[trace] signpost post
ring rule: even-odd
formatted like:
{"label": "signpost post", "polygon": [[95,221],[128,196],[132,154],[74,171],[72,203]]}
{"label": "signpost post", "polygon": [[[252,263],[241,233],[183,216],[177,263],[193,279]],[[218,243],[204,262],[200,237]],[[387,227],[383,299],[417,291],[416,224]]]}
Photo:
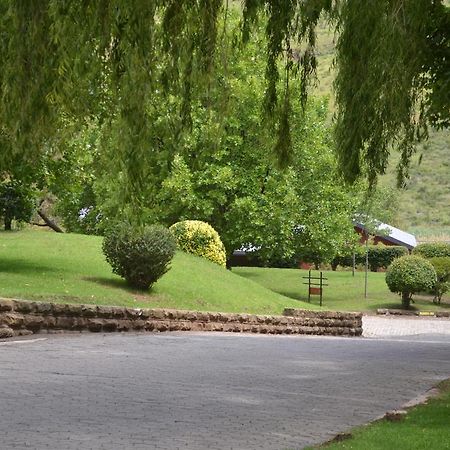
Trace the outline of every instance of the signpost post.
{"label": "signpost post", "polygon": [[302,278],[309,281],[302,284],[308,284],[308,302],[312,301],[311,300],[311,295],[320,295],[320,306],[322,306],[323,294],[323,286],[328,286],[328,284],[322,282],[329,280],[323,276],[322,270],[320,273],[320,277],[315,277],[311,276],[311,270],[309,270],[308,276]]}

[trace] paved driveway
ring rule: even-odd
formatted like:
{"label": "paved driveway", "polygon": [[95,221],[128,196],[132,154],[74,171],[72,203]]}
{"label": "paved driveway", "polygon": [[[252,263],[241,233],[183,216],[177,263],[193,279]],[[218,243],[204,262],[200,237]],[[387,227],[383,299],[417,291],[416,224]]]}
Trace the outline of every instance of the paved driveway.
{"label": "paved driveway", "polygon": [[412,340],[385,339],[261,336],[187,333],[183,334],[99,335],[51,336],[44,340],[0,343],[0,446],[1,450],[18,449],[111,449],[296,449],[328,439],[338,432],[373,419],[390,409],[398,407],[450,375],[450,340],[448,336],[417,337]]}
{"label": "paved driveway", "polygon": [[450,338],[450,318],[403,317],[393,316],[363,316],[363,335],[367,337],[384,337],[407,336],[435,334],[446,335]]}

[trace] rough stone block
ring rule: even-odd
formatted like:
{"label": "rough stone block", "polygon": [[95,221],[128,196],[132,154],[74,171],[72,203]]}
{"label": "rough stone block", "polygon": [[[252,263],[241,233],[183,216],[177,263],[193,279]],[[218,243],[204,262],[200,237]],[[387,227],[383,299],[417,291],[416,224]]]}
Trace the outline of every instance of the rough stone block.
{"label": "rough stone block", "polygon": [[153,321],[150,320],[145,322],[145,327],[143,328],[147,331],[154,331],[156,328],[156,323]]}
{"label": "rough stone block", "polygon": [[208,322],[209,322],[209,314],[204,312],[199,312],[197,316],[197,320],[198,320],[205,323]]}
{"label": "rough stone block", "polygon": [[218,315],[219,317],[218,313],[213,312],[209,312],[208,314],[209,318],[209,321],[212,322],[218,322]]}
{"label": "rough stone block", "polygon": [[88,319],[87,324],[88,330],[92,332],[98,332],[102,331],[103,325],[103,321],[99,319]]}
{"label": "rough stone block", "polygon": [[47,315],[52,313],[53,311],[52,305],[51,303],[37,302],[35,303],[34,304],[34,311],[38,314]]}
{"label": "rough stone block", "polygon": [[111,319],[113,316],[114,318],[114,309],[116,308],[109,306],[97,306],[97,312],[96,316],[100,318]]}
{"label": "rough stone block", "polygon": [[9,338],[14,336],[14,332],[12,328],[5,326],[7,325],[0,325],[0,339],[2,339]]}
{"label": "rough stone block", "polygon": [[83,305],[75,304],[66,304],[65,307],[65,315],[74,316],[80,316],[82,312],[82,309]]}
{"label": "rough stone block", "polygon": [[24,327],[34,332],[36,332],[40,330],[44,322],[44,321],[43,317],[35,315],[24,315]]}
{"label": "rough stone block", "polygon": [[141,318],[140,317],[142,312],[141,309],[137,308],[126,308],[126,318],[135,319]]}
{"label": "rough stone block", "polygon": [[33,334],[33,331],[26,329],[17,329],[19,330],[14,330],[14,336],[28,336]]}
{"label": "rough stone block", "polygon": [[165,311],[160,309],[153,309],[151,310],[150,311],[150,318],[156,320],[160,320],[164,319],[165,315]]}
{"label": "rough stone block", "polygon": [[117,323],[117,331],[122,332],[128,332],[132,329],[131,322],[132,321],[127,320],[123,319],[125,320],[118,320]]}
{"label": "rough stone block", "polygon": [[249,321],[249,315],[245,314],[239,314],[238,317],[238,321],[241,323],[248,323]]}
{"label": "rough stone block", "polygon": [[56,319],[55,327],[64,330],[71,330],[76,322],[77,319],[73,317],[63,316],[57,316]]}
{"label": "rough stone block", "polygon": [[213,331],[217,331],[219,332],[223,331],[223,325],[224,327],[223,323],[219,322],[215,322],[214,324],[213,322]]}
{"label": "rough stone block", "polygon": [[52,311],[54,316],[66,315],[66,306],[68,305],[60,304],[53,304]]}
{"label": "rough stone block", "polygon": [[145,321],[141,319],[137,319],[137,320],[130,321],[130,325],[133,330],[139,331],[144,329],[145,327]]}
{"label": "rough stone block", "polygon": [[18,303],[11,300],[4,299],[0,299],[0,312],[2,312],[13,311],[16,303]]}
{"label": "rough stone block", "polygon": [[230,315],[222,313],[221,312],[218,316],[218,321],[223,323],[227,323],[230,322]]}
{"label": "rough stone block", "polygon": [[161,332],[165,332],[169,330],[169,325],[167,323],[163,322],[157,322],[156,325],[156,330],[160,331]]}
{"label": "rough stone block", "polygon": [[82,305],[81,308],[81,315],[84,317],[97,317],[97,306],[91,305]]}
{"label": "rough stone block", "polygon": [[103,330],[106,332],[112,332],[116,331],[118,327],[118,323],[116,320],[110,319],[105,319],[103,323]]}
{"label": "rough stone block", "polygon": [[0,315],[0,323],[4,324],[6,326],[13,328],[19,328],[23,326],[24,322],[24,316],[19,313],[12,312],[8,313],[4,313]]}
{"label": "rough stone block", "polygon": [[50,329],[54,328],[56,325],[56,318],[52,315],[47,315],[49,316],[44,316],[44,319],[43,328]]}
{"label": "rough stone block", "polygon": [[141,309],[141,319],[145,320],[149,318],[150,316],[150,312],[151,310],[147,308],[143,309]]}
{"label": "rough stone block", "polygon": [[13,303],[13,310],[17,312],[24,313],[28,313],[32,311],[32,303],[28,301],[14,300]]}

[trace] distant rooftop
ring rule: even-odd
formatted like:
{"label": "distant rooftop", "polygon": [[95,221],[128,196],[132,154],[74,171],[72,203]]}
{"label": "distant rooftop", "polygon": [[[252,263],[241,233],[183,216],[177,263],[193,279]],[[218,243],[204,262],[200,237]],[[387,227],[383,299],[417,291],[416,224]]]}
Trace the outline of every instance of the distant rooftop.
{"label": "distant rooftop", "polygon": [[[387,224],[380,222],[376,221],[377,229],[376,235],[382,237],[386,240],[394,244],[399,245],[406,246],[410,250],[417,246],[417,242],[415,236],[411,234]],[[365,225],[356,220],[352,223],[357,227],[363,230],[366,230]]]}

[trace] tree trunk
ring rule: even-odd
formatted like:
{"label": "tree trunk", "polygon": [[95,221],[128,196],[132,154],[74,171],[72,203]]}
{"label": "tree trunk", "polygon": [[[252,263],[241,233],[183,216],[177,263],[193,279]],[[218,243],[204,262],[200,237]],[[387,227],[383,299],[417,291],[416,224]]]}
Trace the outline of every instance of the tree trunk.
{"label": "tree trunk", "polygon": [[402,306],[406,309],[408,309],[410,305],[410,299],[411,301],[410,293],[408,292],[403,292],[402,295]]}
{"label": "tree trunk", "polygon": [[6,231],[10,231],[12,228],[12,218],[5,216],[4,221],[4,230]]}
{"label": "tree trunk", "polygon": [[38,209],[38,215],[44,220],[45,224],[51,228],[55,231],[61,233],[65,232],[52,220],[40,209]]}

